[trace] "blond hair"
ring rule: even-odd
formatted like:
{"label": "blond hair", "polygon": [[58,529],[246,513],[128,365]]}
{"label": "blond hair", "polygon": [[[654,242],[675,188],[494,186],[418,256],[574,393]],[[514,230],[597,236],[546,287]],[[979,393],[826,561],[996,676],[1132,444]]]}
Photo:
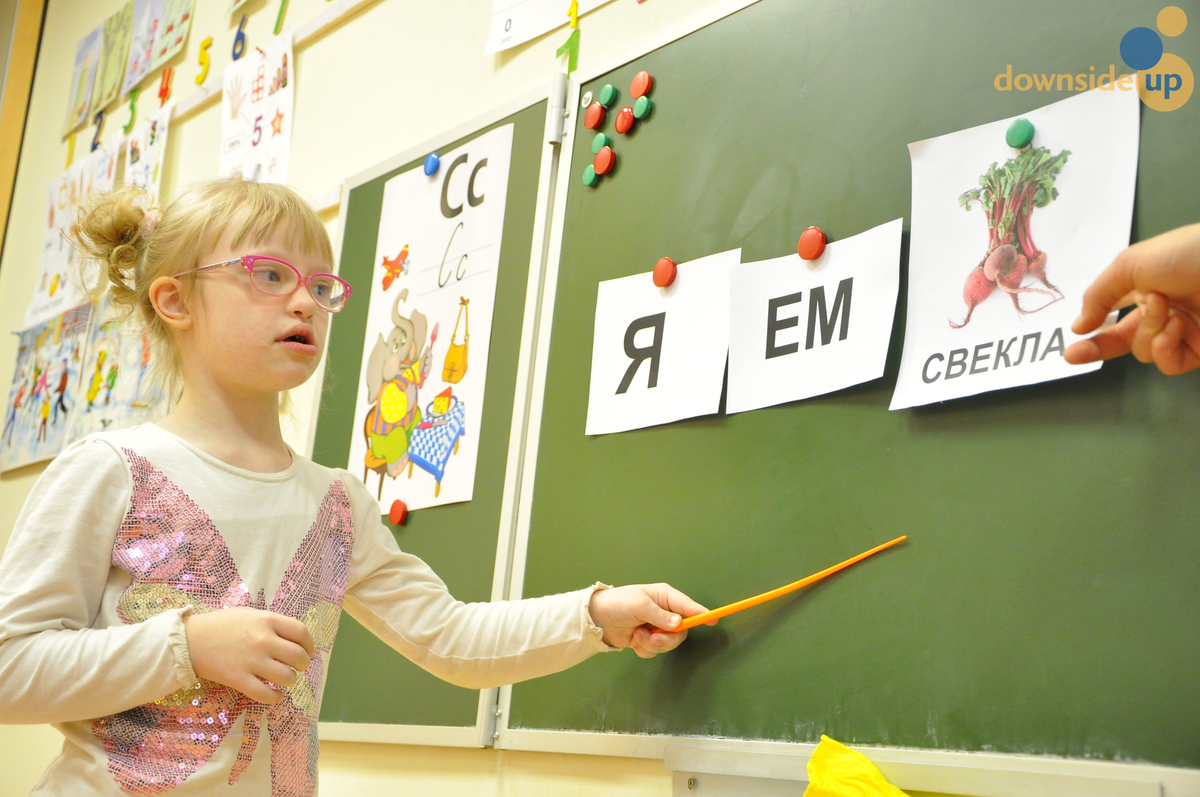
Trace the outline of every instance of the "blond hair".
{"label": "blond hair", "polygon": [[291,234],[290,240],[303,254],[323,257],[332,267],[333,253],[328,233],[313,207],[292,189],[282,185],[223,179],[193,184],[161,211],[154,207],[146,191],[130,186],[109,194],[92,195],[83,200],[72,233],[73,243],[86,257],[100,266],[99,280],[88,288],[93,299],[107,292],[111,303],[126,316],[138,315],[155,347],[153,378],[170,404],[182,393],[182,368],[178,347],[169,328],[156,313],[148,292],[152,283],[162,276],[172,276],[204,265],[199,259],[213,249],[220,236],[234,223],[232,247],[259,245],[281,230]]}

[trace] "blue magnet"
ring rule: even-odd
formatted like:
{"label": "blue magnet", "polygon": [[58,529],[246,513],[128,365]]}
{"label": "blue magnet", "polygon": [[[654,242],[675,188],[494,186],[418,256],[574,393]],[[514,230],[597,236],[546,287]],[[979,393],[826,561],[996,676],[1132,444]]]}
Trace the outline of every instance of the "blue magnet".
{"label": "blue magnet", "polygon": [[440,160],[437,153],[432,153],[425,159],[423,168],[425,175],[430,176],[436,174],[440,166]]}

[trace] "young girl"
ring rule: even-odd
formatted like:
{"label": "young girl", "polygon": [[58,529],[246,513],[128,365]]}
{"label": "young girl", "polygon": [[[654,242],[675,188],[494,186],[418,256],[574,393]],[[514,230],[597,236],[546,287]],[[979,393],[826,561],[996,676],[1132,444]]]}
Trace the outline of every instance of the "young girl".
{"label": "young girl", "polygon": [[93,435],[70,447],[48,467],[27,498],[0,566],[0,722],[55,723],[67,742],[34,790],[35,795],[138,794],[309,795],[316,791],[319,708],[328,660],[342,608],[395,649],[439,677],[469,688],[496,686],[563,670],[600,651],[631,647],[643,658],[675,648],[685,635],[660,632],[705,609],[667,585],[608,588],[599,584],[576,592],[514,602],[462,604],[421,560],[399,550],[372,494],[349,472],[317,465],[295,453],[281,438],[280,395],[313,374],[327,338],[329,317],[350,299],[350,287],[331,273],[332,248],[322,224],[310,206],[287,187],[217,180],[190,188],[161,214],[144,206],[144,195],[124,192],[100,199],[78,222],[79,244],[102,264],[113,300],[138,310],[159,344],[167,384],[179,399],[161,422]]}

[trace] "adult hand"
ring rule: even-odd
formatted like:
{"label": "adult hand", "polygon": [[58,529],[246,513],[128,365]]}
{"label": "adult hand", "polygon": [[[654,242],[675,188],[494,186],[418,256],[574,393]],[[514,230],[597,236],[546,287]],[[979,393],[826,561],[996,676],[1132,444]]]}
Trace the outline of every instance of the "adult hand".
{"label": "adult hand", "polygon": [[276,704],[284,699],[283,691],[269,687],[265,681],[286,689],[298,681],[298,673],[307,669],[314,651],[313,641],[307,627],[299,620],[267,611],[240,607],[184,617],[189,653],[193,669],[198,676],[233,688],[259,703]]}
{"label": "adult hand", "polygon": [[648,658],[675,648],[686,638],[687,632],[667,633],[678,627],[683,617],[706,612],[705,608],[678,590],[662,583],[647,585],[633,585],[595,591],[591,598],[589,609],[593,622],[603,630],[603,640],[611,646],[623,649],[627,647],[633,648],[639,657]]}
{"label": "adult hand", "polygon": [[1068,362],[1078,364],[1116,357],[1131,352],[1140,362],[1155,363],[1164,374],[1175,375],[1200,367],[1200,223],[1174,230],[1130,246],[1122,252],[1085,293],[1082,312],[1072,327],[1077,334],[1085,334],[1097,328],[1112,310],[1134,304],[1140,306],[1111,328],[1069,347],[1063,355]]}

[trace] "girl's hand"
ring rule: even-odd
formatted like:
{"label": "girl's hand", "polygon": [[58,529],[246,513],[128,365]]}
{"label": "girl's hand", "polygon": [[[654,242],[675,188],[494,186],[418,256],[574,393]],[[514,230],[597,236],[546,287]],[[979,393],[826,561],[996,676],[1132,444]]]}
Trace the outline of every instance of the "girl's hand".
{"label": "girl's hand", "polygon": [[589,611],[594,623],[603,630],[603,641],[608,645],[622,649],[632,647],[640,658],[649,658],[676,648],[686,637],[688,632],[666,633],[679,625],[682,616],[691,616],[708,610],[684,594],[666,584],[633,585],[595,591],[590,600]]}
{"label": "girl's hand", "polygon": [[268,681],[280,687],[290,687],[298,681],[298,672],[307,669],[314,650],[313,641],[307,627],[299,620],[267,611],[248,608],[232,608],[203,614],[192,614],[184,618],[189,654],[194,671],[199,677],[231,687],[260,703],[275,704],[284,700],[283,692],[272,688],[263,682]]}

